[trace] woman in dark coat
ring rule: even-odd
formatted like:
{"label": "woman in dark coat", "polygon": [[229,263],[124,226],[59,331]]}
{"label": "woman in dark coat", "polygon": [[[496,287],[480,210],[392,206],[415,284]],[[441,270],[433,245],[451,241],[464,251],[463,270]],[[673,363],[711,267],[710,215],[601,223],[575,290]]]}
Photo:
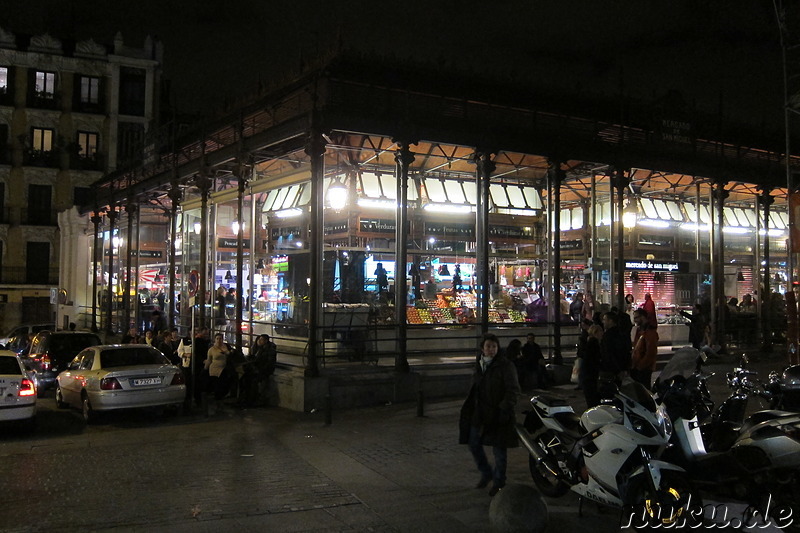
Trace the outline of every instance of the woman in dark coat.
{"label": "woman in dark coat", "polygon": [[[460,442],[468,444],[481,477],[475,488],[485,488],[491,480],[493,485],[489,493],[492,497],[504,487],[506,480],[507,448],[518,446],[518,439],[515,427],[515,408],[517,397],[520,391],[515,364],[499,353],[499,342],[496,336],[488,334],[483,337],[481,353],[477,358],[470,393],[461,411],[461,431]],[[492,446],[495,463],[494,469],[489,465],[483,445]]]}

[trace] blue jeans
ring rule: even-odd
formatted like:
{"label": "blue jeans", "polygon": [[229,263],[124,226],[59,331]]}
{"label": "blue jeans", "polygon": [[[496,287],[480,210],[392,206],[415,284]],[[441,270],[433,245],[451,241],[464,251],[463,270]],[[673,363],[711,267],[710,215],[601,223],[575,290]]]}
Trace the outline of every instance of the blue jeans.
{"label": "blue jeans", "polygon": [[495,446],[492,447],[495,463],[494,470],[490,465],[487,459],[483,446],[480,441],[481,433],[481,429],[473,426],[470,430],[468,447],[473,456],[477,467],[483,479],[492,479],[495,486],[500,487],[504,486],[506,481],[507,453],[507,448]]}

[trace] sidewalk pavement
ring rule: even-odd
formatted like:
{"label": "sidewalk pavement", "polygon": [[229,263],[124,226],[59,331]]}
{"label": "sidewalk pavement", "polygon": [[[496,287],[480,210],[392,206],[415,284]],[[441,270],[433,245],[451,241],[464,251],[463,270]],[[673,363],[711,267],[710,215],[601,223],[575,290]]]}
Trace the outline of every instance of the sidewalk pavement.
{"label": "sidewalk pavement", "polygon": [[[209,419],[195,414],[158,424],[148,420],[131,423],[125,419],[85,429],[82,433],[56,436],[39,434],[30,439],[0,441],[0,488],[5,500],[0,516],[3,531],[18,532],[45,531],[248,532],[356,531],[417,532],[488,531],[490,498],[486,489],[473,488],[479,477],[467,447],[458,445],[458,414],[463,398],[425,403],[423,416],[417,416],[417,404],[393,404],[332,412],[332,425],[325,425],[325,412],[301,413],[275,408],[236,411],[229,409]],[[577,497],[570,493],[559,499],[546,499],[549,516],[548,531],[619,532],[619,513],[587,503],[579,517]],[[528,468],[528,453],[521,447],[509,451],[508,483],[532,484]],[[777,354],[751,354],[752,366],[764,380],[769,369],[779,369],[785,359]],[[573,384],[554,386],[549,392],[570,401],[577,413],[583,410],[583,394]],[[724,387],[724,373],[734,365],[735,356],[725,356],[709,366]],[[530,391],[520,396],[519,412],[527,408]]]}

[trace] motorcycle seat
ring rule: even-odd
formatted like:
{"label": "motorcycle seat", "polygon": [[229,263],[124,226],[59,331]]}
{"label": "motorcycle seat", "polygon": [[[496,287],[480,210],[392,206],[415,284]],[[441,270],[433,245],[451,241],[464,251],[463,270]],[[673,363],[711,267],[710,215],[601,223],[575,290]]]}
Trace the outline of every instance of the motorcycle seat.
{"label": "motorcycle seat", "polygon": [[561,407],[570,405],[566,401],[560,398],[554,396],[542,395],[538,395],[536,398],[537,402],[547,407]]}
{"label": "motorcycle seat", "polygon": [[740,434],[744,434],[759,424],[763,422],[784,416],[788,416],[796,414],[784,411],[776,410],[766,410],[760,411],[754,413],[744,421],[739,431]]}
{"label": "motorcycle seat", "polygon": [[557,412],[551,416],[565,429],[568,434],[576,439],[580,438],[585,432],[585,431],[581,425],[580,415],[573,412]]}

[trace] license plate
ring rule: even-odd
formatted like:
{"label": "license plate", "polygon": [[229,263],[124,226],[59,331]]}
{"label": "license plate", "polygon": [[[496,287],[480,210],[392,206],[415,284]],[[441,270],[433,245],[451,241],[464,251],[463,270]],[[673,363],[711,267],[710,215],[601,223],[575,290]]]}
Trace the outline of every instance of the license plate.
{"label": "license plate", "polygon": [[150,378],[135,378],[130,380],[132,386],[140,386],[157,385],[161,385],[162,381],[161,377],[152,377]]}

